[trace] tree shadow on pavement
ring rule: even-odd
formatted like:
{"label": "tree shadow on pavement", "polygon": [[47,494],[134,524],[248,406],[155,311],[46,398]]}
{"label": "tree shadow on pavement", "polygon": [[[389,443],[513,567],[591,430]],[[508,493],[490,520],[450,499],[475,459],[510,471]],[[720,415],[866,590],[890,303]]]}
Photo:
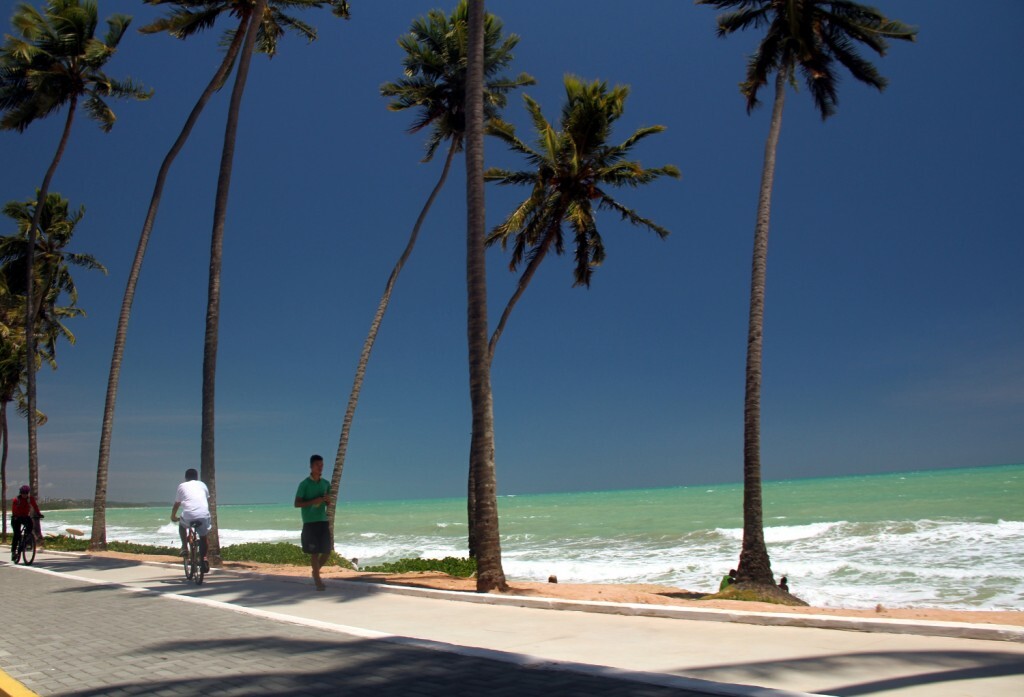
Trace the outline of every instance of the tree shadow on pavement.
{"label": "tree shadow on pavement", "polygon": [[[928,650],[930,651],[864,652],[739,664],[725,664],[686,670],[686,675],[711,680],[723,680],[726,674],[745,683],[763,684],[770,679],[776,680],[787,673],[821,676],[822,684],[814,690],[838,697],[851,697],[904,688],[968,680],[1024,675],[1024,655],[1006,651]],[[854,674],[861,676],[892,676],[894,672],[900,673],[898,677],[879,677],[861,682],[842,684],[842,676]],[[824,684],[829,679],[836,680],[834,684]]]}
{"label": "tree shadow on pavement", "polygon": [[[432,695],[477,697],[482,694],[503,695],[601,695],[605,697],[697,697],[703,693],[573,672],[517,665],[488,659],[365,639],[307,640],[267,636],[219,640],[166,642],[146,647],[144,659],[153,664],[152,678],[142,682],[117,682],[60,693],[60,697],[97,697],[111,695],[126,697],[271,695],[327,697],[333,695],[387,697],[409,697]],[[162,657],[177,655],[186,658],[185,664],[197,667],[199,674],[162,678],[159,670]],[[225,667],[221,674],[212,676],[220,665]]]}
{"label": "tree shadow on pavement", "polygon": [[[141,591],[144,584],[151,592],[172,593],[183,596],[216,600],[226,594],[230,595],[230,602],[256,608],[269,608],[308,598],[335,603],[343,603],[359,599],[369,595],[384,592],[377,584],[340,583],[330,579],[325,579],[329,589],[328,593],[317,593],[309,576],[269,576],[246,572],[215,570],[206,577],[203,584],[197,585],[186,579],[180,565],[108,558],[63,557],[37,562],[36,566],[60,573],[82,576],[99,568],[106,572],[142,566],[166,569],[166,577],[134,580],[112,578],[93,578],[103,585]],[[97,589],[95,585],[69,587],[60,592],[83,593]]]}

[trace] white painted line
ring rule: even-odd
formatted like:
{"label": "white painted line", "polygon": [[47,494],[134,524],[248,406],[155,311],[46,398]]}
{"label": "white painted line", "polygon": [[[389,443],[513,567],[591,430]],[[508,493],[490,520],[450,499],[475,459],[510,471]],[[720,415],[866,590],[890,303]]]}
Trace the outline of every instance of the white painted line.
{"label": "white painted line", "polygon": [[214,607],[272,620],[312,627],[362,638],[384,641],[401,645],[450,653],[468,657],[489,659],[526,668],[555,670],[700,692],[727,697],[819,697],[815,694],[754,686],[725,683],[661,673],[625,670],[606,666],[573,662],[552,661],[529,655],[483,648],[472,647],[390,634],[368,629],[331,623],[217,601],[115,582],[100,580],[42,568],[21,566],[22,570],[138,593],[147,593],[164,598]]}

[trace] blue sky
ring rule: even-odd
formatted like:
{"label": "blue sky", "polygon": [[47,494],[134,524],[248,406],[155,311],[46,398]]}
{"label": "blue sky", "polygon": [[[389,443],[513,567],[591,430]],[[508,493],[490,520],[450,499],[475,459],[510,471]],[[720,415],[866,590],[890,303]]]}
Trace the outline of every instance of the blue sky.
{"label": "blue sky", "polygon": [[[883,11],[921,29],[917,44],[898,43],[876,64],[891,83],[881,94],[845,77],[837,115],[822,124],[804,90],[788,97],[779,152],[769,253],[762,409],[763,477],[775,479],[1013,463],[1024,461],[1024,245],[1019,212],[1024,150],[1024,3],[996,0],[981,14],[950,0],[886,0]],[[680,0],[645,0],[628,8],[610,0],[534,2],[489,1],[487,7],[521,38],[513,70],[534,74],[539,84],[526,89],[555,121],[562,103],[564,73],[632,86],[617,139],[646,124],[668,127],[636,149],[644,165],[676,164],[684,177],[621,193],[618,199],[673,231],[666,241],[606,214],[598,221],[609,255],[588,289],[572,288],[572,256],[548,258],[512,316],[492,366],[500,494],[693,485],[741,480],[743,382],[751,242],[769,108],[747,115],[737,85],[758,35],[715,38],[715,11]],[[443,162],[421,163],[424,137],[406,134],[411,115],[388,112],[378,86],[400,76],[402,53],[396,42],[413,18],[445,3],[353,0],[351,22],[320,11],[303,16],[321,32],[313,45],[289,36],[274,59],[255,58],[243,107],[226,230],[217,397],[217,471],[220,502],[288,501],[313,451],[333,461],[358,354],[381,291]],[[157,168],[218,61],[218,30],[187,42],[129,32],[108,71],[155,88],[150,102],[114,105],[120,120],[109,135],[81,118],[52,187],[87,209],[74,243],[108,265],[110,276],[80,271],[76,276],[87,317],[73,323],[78,345],[60,347],[58,371],[39,374],[39,405],[51,419],[39,432],[43,495],[91,497],[94,487],[100,424],[117,313]],[[465,486],[470,425],[465,329],[465,187],[460,157],[399,282],[373,355],[355,421],[342,483],[344,499],[462,496]],[[112,447],[109,496],[113,500],[168,500],[185,467],[198,466],[202,353],[212,203],[228,96],[227,89],[211,104],[171,173],[136,297],[125,358]],[[25,200],[41,181],[63,125],[63,113],[20,133],[0,132],[0,197]],[[516,282],[499,247],[488,255],[489,315],[496,321]],[[25,427],[12,413],[9,482],[25,478]],[[498,223],[525,191],[487,187],[488,225]],[[134,29],[158,15],[140,2],[104,0],[99,12],[135,14]],[[496,140],[486,142],[488,165],[520,166]],[[503,113],[527,137],[529,124],[519,95]],[[1,1],[5,32],[15,3]]]}

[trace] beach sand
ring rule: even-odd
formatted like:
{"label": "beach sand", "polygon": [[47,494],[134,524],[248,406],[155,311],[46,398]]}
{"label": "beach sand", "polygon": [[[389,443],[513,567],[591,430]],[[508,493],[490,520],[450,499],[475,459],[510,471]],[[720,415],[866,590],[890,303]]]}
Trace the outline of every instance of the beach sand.
{"label": "beach sand", "polygon": [[[792,607],[766,603],[699,599],[708,593],[652,584],[591,584],[509,581],[509,595],[529,596],[572,600],[646,604],[763,612],[899,619],[992,624],[1024,626],[1024,611],[953,610],[938,608],[886,608],[884,599],[879,599],[879,606],[874,609]],[[453,577],[443,573],[425,572],[390,574],[353,571],[336,567],[324,567],[322,578],[391,585],[409,586],[471,593],[475,592],[475,579]],[[306,567],[245,562],[224,562],[224,568],[228,570],[280,576],[310,577],[310,569]],[[177,557],[102,552],[90,554],[125,559],[181,563]],[[799,597],[799,588],[792,591]]]}

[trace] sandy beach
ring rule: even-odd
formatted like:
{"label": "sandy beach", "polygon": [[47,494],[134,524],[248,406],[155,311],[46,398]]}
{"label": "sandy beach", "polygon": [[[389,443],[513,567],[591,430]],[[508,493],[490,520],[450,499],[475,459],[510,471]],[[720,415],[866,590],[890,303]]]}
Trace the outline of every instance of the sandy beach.
{"label": "sandy beach", "polygon": [[[940,608],[887,608],[883,598],[876,609],[863,609],[828,607],[791,607],[766,603],[699,599],[709,593],[651,584],[588,584],[511,581],[509,594],[514,595],[576,600],[678,606],[783,613],[922,620],[944,622],[959,622],[1024,626],[1024,611],[953,610]],[[411,586],[470,593],[475,593],[475,579],[459,578],[436,572],[423,572],[392,574],[355,571],[335,567],[322,569],[322,578],[371,583]],[[277,576],[309,577],[310,571],[307,567],[265,564],[250,562],[225,562],[223,568],[227,570]],[[91,554],[139,561],[180,562],[177,557],[104,552]],[[793,591],[799,597],[798,588]]]}

